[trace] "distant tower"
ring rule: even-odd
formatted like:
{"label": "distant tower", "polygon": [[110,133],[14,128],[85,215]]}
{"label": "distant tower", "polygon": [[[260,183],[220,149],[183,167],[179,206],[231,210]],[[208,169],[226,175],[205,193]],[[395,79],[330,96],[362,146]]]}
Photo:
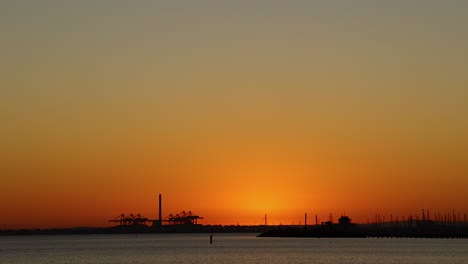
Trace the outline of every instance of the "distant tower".
{"label": "distant tower", "polygon": [[264,219],[264,223],[266,227],[268,224],[267,218],[267,214],[265,214]]}

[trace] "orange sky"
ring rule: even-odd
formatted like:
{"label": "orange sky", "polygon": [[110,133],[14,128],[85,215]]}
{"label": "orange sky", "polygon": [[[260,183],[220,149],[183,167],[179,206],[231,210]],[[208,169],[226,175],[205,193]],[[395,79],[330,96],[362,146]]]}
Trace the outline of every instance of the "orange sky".
{"label": "orange sky", "polygon": [[421,213],[423,208],[436,212],[468,212],[468,137],[468,95],[467,4],[463,3],[433,3],[429,6],[425,1],[381,3],[363,0],[350,6],[344,1],[258,1],[227,3],[201,1],[196,4],[159,1],[138,5],[117,2],[42,4],[0,3],[0,29],[2,33],[0,107],[0,191],[1,229],[85,226],[109,226],[108,220],[122,213],[139,213],[150,218],[157,218],[157,194],[163,194],[164,215],[190,210],[204,217],[203,224],[261,224],[266,213],[270,224],[300,223],[305,212],[322,220],[345,213],[357,221],[364,222],[378,214],[395,217]]}

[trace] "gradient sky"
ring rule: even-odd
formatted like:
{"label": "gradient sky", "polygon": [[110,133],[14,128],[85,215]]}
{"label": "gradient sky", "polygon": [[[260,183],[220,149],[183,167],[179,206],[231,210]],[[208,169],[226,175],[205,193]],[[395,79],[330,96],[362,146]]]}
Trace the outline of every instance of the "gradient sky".
{"label": "gradient sky", "polygon": [[157,194],[163,193],[164,215],[190,210],[203,216],[205,224],[261,224],[266,213],[270,224],[300,223],[305,212],[327,219],[330,212],[337,216],[343,213],[360,222],[376,214],[400,216],[419,213],[424,208],[441,212],[468,212],[468,10],[468,1],[395,0],[319,1],[240,0],[232,1],[11,1],[0,2],[0,212],[0,229],[84,226],[109,226],[108,220],[122,213],[140,213],[150,218],[157,218]]}

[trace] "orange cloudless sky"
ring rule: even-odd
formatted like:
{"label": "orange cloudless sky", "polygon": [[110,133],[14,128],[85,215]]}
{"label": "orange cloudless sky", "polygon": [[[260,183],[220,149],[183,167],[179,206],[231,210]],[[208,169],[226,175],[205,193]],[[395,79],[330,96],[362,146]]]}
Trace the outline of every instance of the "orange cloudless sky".
{"label": "orange cloudless sky", "polygon": [[151,219],[158,218],[158,194],[163,194],[163,216],[189,210],[203,217],[202,224],[263,224],[266,213],[269,224],[300,224],[306,212],[313,218],[316,213],[320,221],[346,214],[358,222],[365,222],[379,214],[387,219],[420,214],[422,209],[442,214],[454,211],[462,217],[468,210],[468,103],[468,33],[467,1],[320,1],[203,1],[12,1],[0,3],[0,178],[0,229],[93,226],[110,226],[109,220],[121,214],[139,213]]}

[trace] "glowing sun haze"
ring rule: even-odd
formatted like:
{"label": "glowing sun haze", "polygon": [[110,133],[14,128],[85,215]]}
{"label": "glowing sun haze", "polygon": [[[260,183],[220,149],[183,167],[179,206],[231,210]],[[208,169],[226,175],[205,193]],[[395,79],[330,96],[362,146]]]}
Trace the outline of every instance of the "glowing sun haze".
{"label": "glowing sun haze", "polygon": [[299,223],[305,211],[326,220],[331,212],[337,216],[343,213],[360,222],[376,214],[400,216],[419,213],[422,208],[443,212],[468,212],[468,73],[468,1],[370,1],[269,1],[265,0],[211,1],[172,1],[3,1],[0,5],[0,178],[1,218],[0,229],[84,226],[109,226],[108,220],[122,213],[139,213],[150,218],[157,218],[157,195],[162,192],[164,215],[190,210],[204,217],[203,224],[261,224],[266,213],[270,224]]}

